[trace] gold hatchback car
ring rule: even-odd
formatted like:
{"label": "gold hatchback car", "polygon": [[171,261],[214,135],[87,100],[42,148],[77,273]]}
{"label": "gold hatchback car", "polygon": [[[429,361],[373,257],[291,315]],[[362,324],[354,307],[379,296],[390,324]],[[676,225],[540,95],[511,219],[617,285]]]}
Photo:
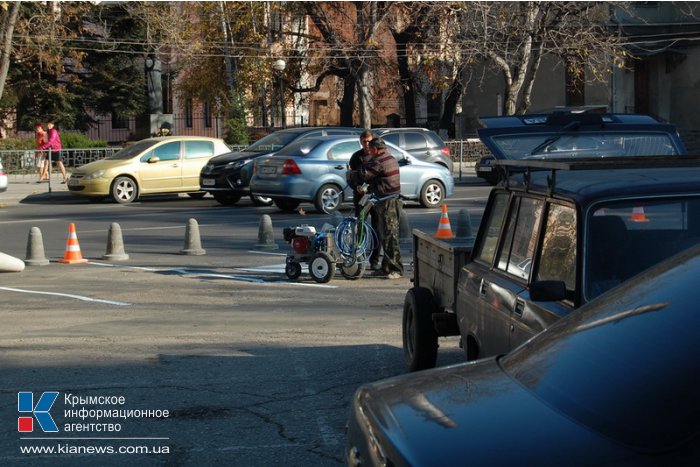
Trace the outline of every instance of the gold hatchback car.
{"label": "gold hatchback car", "polygon": [[136,200],[142,195],[172,193],[187,193],[193,197],[202,197],[206,194],[200,191],[199,179],[200,171],[210,158],[231,151],[223,140],[216,138],[189,136],[172,136],[143,139],[104,159],[83,165],[73,171],[68,182],[68,189],[75,195],[96,198],[110,197],[118,203],[126,204]]}

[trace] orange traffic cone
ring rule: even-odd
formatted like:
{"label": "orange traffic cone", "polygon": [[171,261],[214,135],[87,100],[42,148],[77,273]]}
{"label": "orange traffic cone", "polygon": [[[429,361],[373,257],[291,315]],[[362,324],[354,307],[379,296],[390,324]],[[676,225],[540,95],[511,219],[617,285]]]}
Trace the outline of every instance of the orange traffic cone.
{"label": "orange traffic cone", "polygon": [[635,222],[649,222],[649,220],[645,215],[643,207],[639,206],[637,207],[633,207],[632,215],[628,220],[628,221]]}
{"label": "orange traffic cone", "polygon": [[58,260],[58,262],[63,263],[71,264],[82,263],[86,263],[87,259],[82,258],[82,257],[74,223],[70,223],[69,228],[69,236],[67,240],[66,248],[65,253],[63,258]]}
{"label": "orange traffic cone", "polygon": [[443,204],[437,232],[434,238],[441,239],[450,239],[455,238],[451,228],[447,212],[447,205]]}

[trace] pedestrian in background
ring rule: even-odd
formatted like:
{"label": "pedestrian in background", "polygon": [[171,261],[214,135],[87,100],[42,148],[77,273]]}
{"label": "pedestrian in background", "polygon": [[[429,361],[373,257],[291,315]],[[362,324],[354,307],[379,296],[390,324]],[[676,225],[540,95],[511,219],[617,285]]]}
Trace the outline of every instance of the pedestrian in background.
{"label": "pedestrian in background", "polygon": [[[48,140],[39,148],[43,150],[50,149],[50,162],[58,166],[63,176],[63,184],[67,183],[67,177],[65,168],[61,158],[62,145],[59,133],[55,127],[53,121],[47,122],[48,134]],[[47,160],[46,168],[48,175],[49,161]]]}
{"label": "pedestrian in background", "polygon": [[[374,136],[370,130],[364,130],[360,135],[361,149],[353,153],[349,161],[349,170],[347,173],[347,179],[348,183],[353,190],[353,203],[355,210],[355,217],[359,218],[361,210],[359,203],[365,192],[360,190],[360,186],[364,183],[362,179],[362,171],[372,159],[372,155],[370,150],[369,145]],[[375,245],[371,253],[369,260],[371,269],[376,271],[379,267],[379,261],[381,245],[381,241],[379,238],[379,244]],[[374,232],[378,234],[377,216],[372,208],[367,214],[370,216],[371,225]]]}
{"label": "pedestrian in background", "polygon": [[384,141],[380,138],[373,138],[369,144],[372,157],[362,172],[364,181],[369,184],[368,192],[375,194],[379,198],[395,195],[394,197],[384,200],[372,209],[377,218],[377,231],[384,253],[380,269],[372,275],[386,277],[390,279],[399,279],[403,274],[404,270],[401,258],[399,239],[399,221],[402,209],[402,202],[399,198],[401,186],[400,181],[400,170],[398,162],[387,150]]}
{"label": "pedestrian in background", "polygon": [[47,141],[47,134],[43,127],[42,123],[38,122],[35,126],[36,151],[35,156],[36,165],[38,169],[38,173],[39,179],[37,183],[44,180],[48,180],[48,175],[45,171],[45,160],[46,158],[41,148]]}

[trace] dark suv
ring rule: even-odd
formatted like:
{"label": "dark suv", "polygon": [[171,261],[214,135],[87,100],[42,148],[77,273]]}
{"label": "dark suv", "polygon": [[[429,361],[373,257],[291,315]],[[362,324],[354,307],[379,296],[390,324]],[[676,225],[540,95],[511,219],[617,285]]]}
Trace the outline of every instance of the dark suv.
{"label": "dark suv", "polygon": [[202,191],[211,193],[218,202],[225,205],[232,205],[239,201],[242,196],[250,196],[254,203],[260,205],[272,205],[272,200],[268,198],[250,195],[249,183],[253,173],[253,162],[257,157],[273,154],[293,142],[306,137],[341,135],[359,135],[364,129],[348,127],[306,127],[281,130],[276,131],[262,138],[241,151],[237,151],[220,155],[211,159],[202,169],[200,175],[200,186]]}
{"label": "dark suv", "polygon": [[668,156],[687,154],[674,125],[661,123],[647,115],[582,113],[575,113],[568,111],[557,111],[549,114],[536,114],[492,117],[484,117],[480,119],[484,127],[477,130],[479,136],[492,155],[481,158],[475,165],[476,175],[494,185],[503,179],[501,169],[493,163],[497,160],[531,160],[555,158],[597,157]]}
{"label": "dark suv", "polygon": [[425,161],[439,164],[445,167],[451,172],[453,167],[449,149],[439,135],[432,131],[424,128],[380,128],[372,130],[376,135],[402,149],[409,153],[412,156]]}

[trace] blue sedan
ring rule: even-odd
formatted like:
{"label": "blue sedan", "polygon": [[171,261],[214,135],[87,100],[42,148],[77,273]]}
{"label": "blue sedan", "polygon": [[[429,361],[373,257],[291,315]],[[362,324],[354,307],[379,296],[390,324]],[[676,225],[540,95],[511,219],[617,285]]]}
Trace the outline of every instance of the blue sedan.
{"label": "blue sedan", "polygon": [[[358,136],[342,137],[328,137],[308,138],[292,144],[273,155],[263,157],[256,160],[253,177],[251,181],[251,192],[257,196],[270,197],[280,209],[287,211],[294,210],[301,202],[312,202],[320,212],[332,212],[338,209],[343,201],[352,200],[352,189],[347,186],[346,175],[349,159],[354,152],[360,149]],[[442,166],[413,158],[404,151],[387,143],[388,150],[399,161],[401,176],[401,193],[405,198],[418,201],[425,207],[434,208],[441,206],[445,199],[453,194],[454,180],[449,171]]]}

